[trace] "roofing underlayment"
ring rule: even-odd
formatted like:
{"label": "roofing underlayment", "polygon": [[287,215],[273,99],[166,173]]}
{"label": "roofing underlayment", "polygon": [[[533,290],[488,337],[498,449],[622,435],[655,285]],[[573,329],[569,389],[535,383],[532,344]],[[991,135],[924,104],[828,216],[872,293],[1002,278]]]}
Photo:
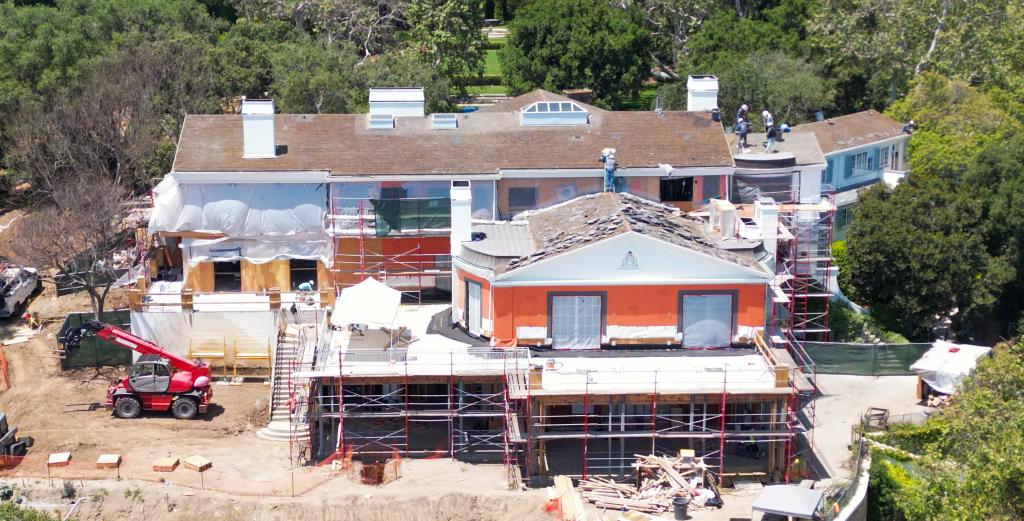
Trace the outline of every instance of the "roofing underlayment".
{"label": "roofing underlayment", "polygon": [[615,147],[619,168],[660,168],[661,163],[679,167],[732,167],[732,158],[720,125],[706,112],[677,112],[607,111],[589,107],[589,124],[523,126],[518,112],[501,111],[457,114],[458,128],[441,130],[432,128],[431,117],[396,117],[394,130],[369,130],[366,114],[279,114],[275,116],[275,143],[288,151],[273,158],[243,158],[242,115],[188,115],[185,119],[172,171],[182,172],[263,171],[327,171],[332,175],[494,174],[500,169],[598,169],[602,148]]}
{"label": "roofing underlayment", "polygon": [[705,232],[703,221],[687,216],[677,209],[650,201],[627,193],[603,193],[584,196],[544,209],[528,213],[509,223],[491,223],[474,226],[474,232],[483,232],[487,236],[483,240],[463,243],[464,249],[491,257],[501,257],[509,259],[503,269],[507,272],[629,232],[634,232],[745,267],[760,270],[761,266],[744,250],[735,251],[723,248],[719,241]]}
{"label": "roofing underlayment", "polygon": [[793,127],[793,134],[808,133],[813,133],[816,137],[822,152],[828,154],[833,152],[895,137],[902,135],[902,125],[881,113],[873,110],[868,110],[852,114],[827,119],[823,121],[800,124]]}

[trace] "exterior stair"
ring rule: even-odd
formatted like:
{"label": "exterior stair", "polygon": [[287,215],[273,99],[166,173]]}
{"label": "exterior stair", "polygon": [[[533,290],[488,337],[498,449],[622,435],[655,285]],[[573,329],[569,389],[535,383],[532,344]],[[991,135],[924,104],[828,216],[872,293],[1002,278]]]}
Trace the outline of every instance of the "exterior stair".
{"label": "exterior stair", "polygon": [[[283,338],[279,341],[275,352],[271,393],[270,419],[267,426],[257,431],[257,437],[268,440],[288,442],[294,438],[301,440],[308,439],[309,432],[308,423],[304,414],[301,414],[301,405],[305,399],[306,389],[305,383],[293,380],[289,381],[292,365],[296,358],[301,355],[303,347],[301,344],[304,337],[301,324],[288,324]],[[296,391],[296,400],[300,409],[294,420],[290,418],[290,414],[288,401],[291,393],[289,382]]]}

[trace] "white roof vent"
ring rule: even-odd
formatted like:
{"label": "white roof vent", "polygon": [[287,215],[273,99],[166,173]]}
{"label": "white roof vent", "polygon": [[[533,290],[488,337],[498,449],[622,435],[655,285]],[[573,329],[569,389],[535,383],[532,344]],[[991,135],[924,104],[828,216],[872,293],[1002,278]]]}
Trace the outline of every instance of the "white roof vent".
{"label": "white roof vent", "polygon": [[372,130],[389,130],[395,128],[395,121],[393,116],[389,114],[370,114],[368,120],[368,128]]}
{"label": "white roof vent", "polygon": [[425,117],[425,95],[422,87],[416,88],[371,88],[369,94],[369,111],[370,115],[385,114],[397,117]]}
{"label": "white roof vent", "polygon": [[542,101],[531,104],[522,110],[522,123],[529,126],[536,125],[583,125],[589,122],[589,113],[576,103],[568,101]]}
{"label": "white roof vent", "polygon": [[448,113],[438,113],[436,114],[432,114],[431,119],[431,125],[433,129],[458,129],[458,120],[456,114]]}
{"label": "white roof vent", "polygon": [[718,100],[719,86],[718,77],[711,75],[690,75],[687,80],[687,111],[708,111],[718,108]]}

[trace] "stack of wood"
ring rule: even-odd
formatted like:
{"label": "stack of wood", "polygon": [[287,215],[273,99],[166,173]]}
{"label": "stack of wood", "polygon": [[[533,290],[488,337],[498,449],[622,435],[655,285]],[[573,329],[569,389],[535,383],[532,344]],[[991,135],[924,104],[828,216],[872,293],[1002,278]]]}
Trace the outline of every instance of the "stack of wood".
{"label": "stack of wood", "polygon": [[635,483],[621,483],[608,479],[597,477],[580,480],[578,488],[581,495],[597,507],[618,510],[626,509],[640,512],[657,514],[672,511],[672,501],[678,497],[690,498],[690,509],[701,508],[708,497],[720,498],[714,478],[700,458],[684,457],[673,458],[649,455],[636,455],[637,459],[633,466],[636,473]]}

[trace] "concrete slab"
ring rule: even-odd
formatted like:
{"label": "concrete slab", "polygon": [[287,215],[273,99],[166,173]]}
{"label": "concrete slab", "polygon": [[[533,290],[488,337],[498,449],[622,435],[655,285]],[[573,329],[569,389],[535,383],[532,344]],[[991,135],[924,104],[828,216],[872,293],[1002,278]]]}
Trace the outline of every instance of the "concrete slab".
{"label": "concrete slab", "polygon": [[923,412],[928,408],[919,404],[916,395],[917,376],[889,376],[817,375],[817,382],[823,395],[818,398],[815,405],[815,423],[814,442],[818,451],[838,477],[848,480],[851,476],[849,445],[851,441],[851,429],[859,420],[862,413],[869,407],[889,409],[892,414]]}

